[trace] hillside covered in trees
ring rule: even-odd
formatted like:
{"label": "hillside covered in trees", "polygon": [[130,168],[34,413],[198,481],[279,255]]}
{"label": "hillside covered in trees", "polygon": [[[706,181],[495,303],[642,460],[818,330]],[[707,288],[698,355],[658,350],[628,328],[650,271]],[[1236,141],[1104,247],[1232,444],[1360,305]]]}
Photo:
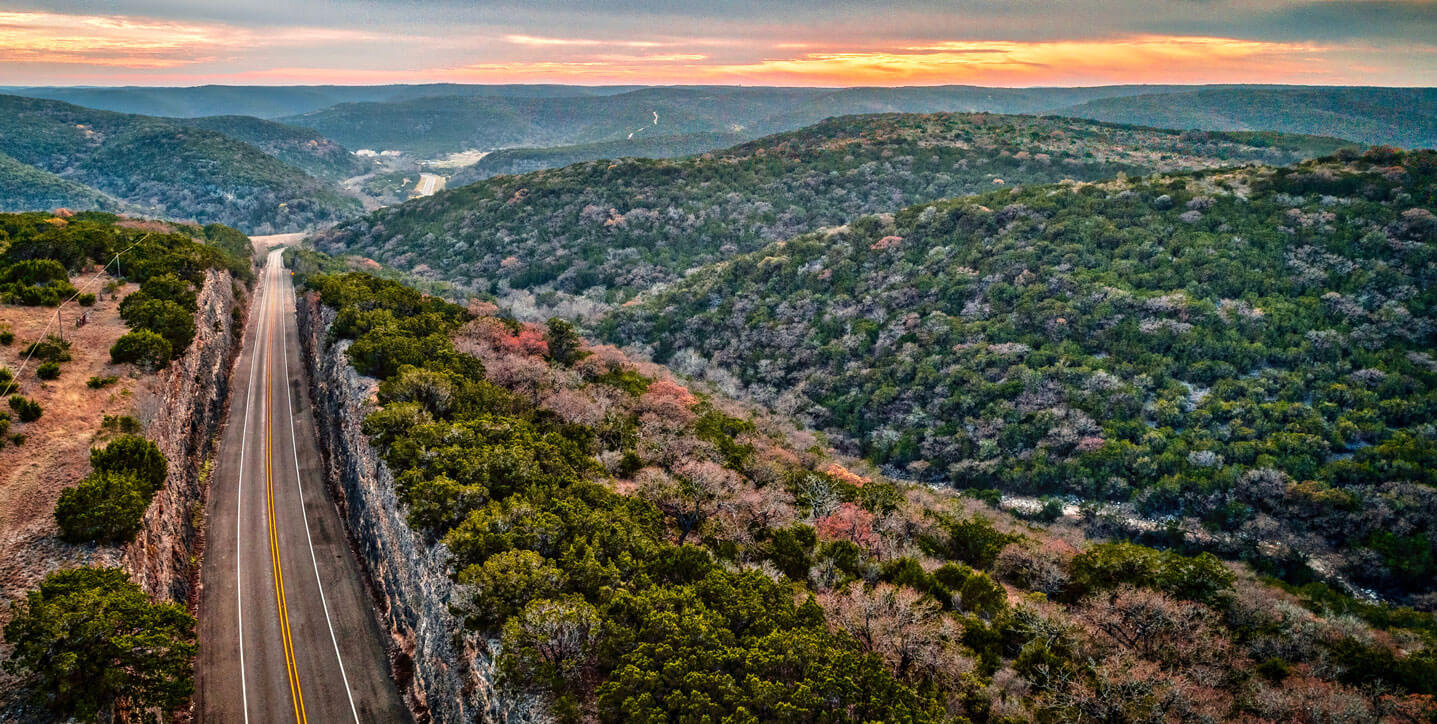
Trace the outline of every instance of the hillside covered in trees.
{"label": "hillside covered in trees", "polygon": [[1181,129],[1196,128],[1211,130],[1273,130],[1334,136],[1370,144],[1385,144],[1411,148],[1437,148],[1437,88],[1291,87],[1240,86],[1204,88],[1181,91],[1096,99],[1053,112],[1069,116]]}
{"label": "hillside covered in trees", "polygon": [[313,241],[322,252],[363,255],[404,270],[500,293],[504,287],[587,296],[590,302],[617,302],[658,283],[676,280],[684,270],[868,213],[897,210],[911,204],[1018,184],[1111,178],[1117,175],[1237,164],[1249,161],[1282,163],[1332,152],[1344,143],[1333,139],[1272,134],[1187,133],[1023,116],[936,114],[844,117],[710,154],[675,160],[600,160],[526,175],[497,177],[379,211],[324,232]]}
{"label": "hillside covered in trees", "polygon": [[[159,118],[91,110],[59,102],[0,95],[0,152],[24,164],[119,200],[144,213],[205,223],[224,223],[256,234],[301,230],[317,224],[332,222],[360,211],[359,201],[339,194],[330,185],[256,147],[219,132]],[[296,153],[309,153],[320,167],[330,149],[287,144]],[[15,199],[6,197],[5,208],[25,208]],[[219,124],[244,126],[255,132],[254,124]],[[7,180],[6,185],[25,183]]]}
{"label": "hillside covered in trees", "polygon": [[311,256],[290,259],[309,287],[338,312],[330,334],[348,343],[347,355],[358,372],[378,378],[377,408],[363,426],[393,473],[411,525],[445,545],[464,596],[451,603],[482,651],[497,640],[498,685],[505,696],[531,695],[559,721],[646,722],[705,720],[816,722],[903,721],[1408,721],[1431,717],[1437,632],[1430,615],[1353,602],[1320,588],[1288,593],[1214,557],[1085,540],[1077,528],[1027,526],[954,493],[889,480],[827,450],[820,439],[710,392],[688,387],[663,368],[579,338],[568,323],[526,324],[495,316],[492,305],[453,306],[367,274],[320,275]]}
{"label": "hillside covered in trees", "polygon": [[122,207],[121,203],[99,191],[35,167],[27,165],[5,154],[0,152],[0,211],[8,212],[59,208],[61,207],[113,211]]}
{"label": "hillside covered in trees", "polygon": [[1130,518],[1116,527],[1157,534],[1258,561],[1297,582],[1332,573],[1426,608],[1437,606],[1436,442],[1437,382],[1434,257],[1437,239],[1437,153],[1375,149],[1285,168],[1255,168],[1028,187],[909,208],[893,216],[866,216],[845,227],[792,239],[711,267],[617,312],[604,323],[610,340],[644,346],[680,370],[726,380],[752,397],[842,435],[855,451],[913,477],[962,487],[1125,503]]}

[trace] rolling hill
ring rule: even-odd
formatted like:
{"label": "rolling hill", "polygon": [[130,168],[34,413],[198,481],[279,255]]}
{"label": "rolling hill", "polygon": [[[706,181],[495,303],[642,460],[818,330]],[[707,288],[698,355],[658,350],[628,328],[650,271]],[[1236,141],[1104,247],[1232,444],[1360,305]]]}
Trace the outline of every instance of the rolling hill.
{"label": "rolling hill", "polygon": [[1267,129],[1334,136],[1370,144],[1385,144],[1410,148],[1437,148],[1437,89],[1429,88],[1219,87],[1164,94],[1147,94],[1097,99],[1056,111],[1060,114],[1099,120],[1173,128],[1197,128],[1211,130],[1248,130]]}
{"label": "rolling hill", "polygon": [[851,451],[918,478],[965,487],[1123,503],[1129,510],[1109,522],[1115,530],[1180,532],[1201,546],[1257,560],[1300,582],[1320,569],[1416,602],[1434,593],[1437,529],[1437,446],[1430,422],[1437,410],[1437,281],[1433,263],[1437,242],[1437,153],[1376,149],[1283,168],[1259,167],[997,191],[860,219],[841,227],[784,241],[709,267],[614,311],[602,326],[611,341],[641,346],[680,371],[709,377],[849,441]]}
{"label": "rolling hill", "polygon": [[40,87],[4,89],[9,94],[57,100],[96,109],[144,115],[188,118],[229,115],[241,115],[269,119],[304,113],[343,103],[398,101],[422,97],[480,95],[503,97],[544,96],[584,96],[624,92],[635,87],[629,86],[602,87],[539,85],[398,84],[373,86],[229,86],[213,85],[190,87]]}
{"label": "rolling hill", "polygon": [[1185,133],[1026,116],[939,114],[862,116],[833,119],[801,131],[777,135],[720,152],[675,160],[594,161],[525,175],[498,177],[378,211],[325,232],[314,241],[322,251],[363,255],[422,276],[498,291],[506,287],[588,296],[589,302],[618,302],[655,284],[676,280],[685,270],[823,226],[837,225],[865,213],[895,211],[914,203],[1023,183],[1105,179],[1118,175],[1264,161],[1278,163],[1329,153],[1344,143],[1333,139],[1262,134]]}
{"label": "rolling hill", "polygon": [[58,208],[83,209],[114,211],[122,209],[123,205],[113,198],[97,190],[23,163],[5,154],[0,152],[0,212],[35,210],[52,210]]}
{"label": "rolling hill", "polygon": [[249,144],[320,179],[336,181],[362,174],[372,169],[371,163],[353,155],[350,151],[310,129],[291,126],[247,116],[209,116],[189,119],[176,119],[181,125],[213,131]]}
{"label": "rolling hill", "polygon": [[164,119],[92,110],[64,103],[13,96],[0,96],[0,151],[23,164],[90,187],[153,215],[229,224],[253,233],[301,230],[320,223],[333,222],[359,211],[358,201],[341,195],[323,182],[249,144],[211,130],[186,126]]}

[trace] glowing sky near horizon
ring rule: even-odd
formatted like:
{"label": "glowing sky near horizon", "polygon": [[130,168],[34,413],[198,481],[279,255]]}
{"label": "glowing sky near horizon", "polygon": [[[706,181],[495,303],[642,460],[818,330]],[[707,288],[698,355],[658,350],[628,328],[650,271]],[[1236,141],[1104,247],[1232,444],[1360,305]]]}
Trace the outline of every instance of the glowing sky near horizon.
{"label": "glowing sky near horizon", "polygon": [[0,0],[0,85],[190,85],[208,83],[284,84],[429,82],[634,84],[721,83],[763,85],[921,85],[951,83],[1014,86],[1132,83],[1267,83],[1437,86],[1437,0],[888,0],[786,0],[782,3],[724,0],[574,2],[570,0],[314,0],[60,0],[36,4]]}

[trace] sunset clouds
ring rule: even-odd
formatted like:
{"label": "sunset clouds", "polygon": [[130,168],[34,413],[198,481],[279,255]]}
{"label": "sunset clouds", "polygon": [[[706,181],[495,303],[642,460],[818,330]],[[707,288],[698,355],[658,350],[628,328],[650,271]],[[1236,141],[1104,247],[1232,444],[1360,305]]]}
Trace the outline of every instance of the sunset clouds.
{"label": "sunset clouds", "polygon": [[1127,83],[1271,83],[1437,85],[1437,3],[1427,1],[1323,0],[1318,2],[1195,0],[1101,3],[1085,0],[1064,3],[902,0],[880,8],[870,3],[796,1],[769,9],[719,0],[703,3],[678,0],[650,9],[645,4],[617,2],[600,7],[536,0],[521,6],[499,3],[346,1],[293,4],[254,0],[241,12],[228,3],[133,0],[111,3],[125,13],[95,15],[93,3],[53,3],[53,10],[8,7],[0,0],[0,84],[25,85],[80,83],[194,84],[213,82],[329,83],[412,82],[734,83],[784,85],[910,85],[954,83],[1028,86]]}

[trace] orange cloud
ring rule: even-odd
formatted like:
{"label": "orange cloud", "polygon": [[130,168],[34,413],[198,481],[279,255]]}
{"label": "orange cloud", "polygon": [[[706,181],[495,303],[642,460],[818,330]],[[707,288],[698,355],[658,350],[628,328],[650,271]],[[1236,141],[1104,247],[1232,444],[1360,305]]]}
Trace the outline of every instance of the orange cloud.
{"label": "orange cloud", "polygon": [[795,55],[771,57],[748,63],[707,62],[706,56],[578,56],[571,59],[465,65],[448,72],[467,79],[494,82],[576,79],[588,82],[732,82],[809,85],[875,85],[967,83],[1013,85],[1169,82],[1181,83],[1310,81],[1332,75],[1332,62],[1325,56],[1334,49],[1307,43],[1268,42],[1209,37],[1145,35],[1103,40],[1017,41],[953,41],[884,49],[818,49],[811,45],[787,42],[781,49],[805,50]]}
{"label": "orange cloud", "polygon": [[504,41],[518,45],[544,47],[612,47],[651,48],[663,47],[670,44],[652,41],[605,41],[592,39],[558,38],[511,34],[504,37]]}
{"label": "orange cloud", "polygon": [[210,62],[250,49],[283,46],[300,46],[373,41],[383,36],[365,32],[324,28],[271,28],[260,31],[213,23],[183,23],[133,17],[72,15],[43,12],[0,11],[0,63],[23,63],[75,64],[138,69],[162,69]]}

